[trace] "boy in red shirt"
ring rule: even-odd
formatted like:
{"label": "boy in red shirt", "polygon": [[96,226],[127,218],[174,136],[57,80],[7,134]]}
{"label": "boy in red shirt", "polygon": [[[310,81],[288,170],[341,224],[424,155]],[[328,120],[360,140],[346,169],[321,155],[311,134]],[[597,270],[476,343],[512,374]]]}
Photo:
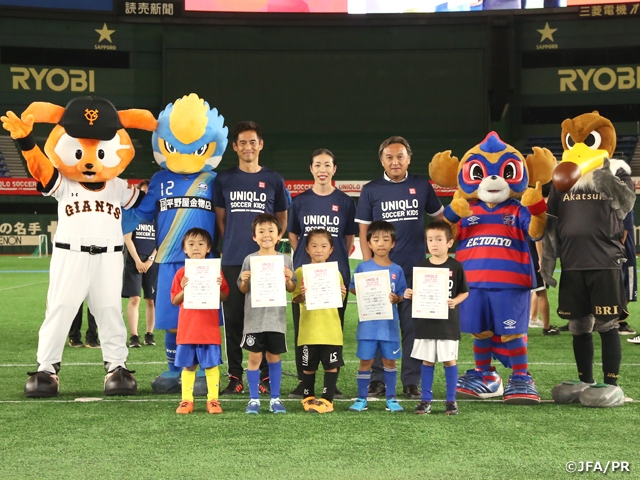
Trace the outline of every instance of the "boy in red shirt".
{"label": "boy in red shirt", "polygon": [[[184,289],[188,284],[189,279],[185,275],[185,268],[181,267],[177,272],[173,280],[171,291],[172,304],[180,306],[177,334],[177,347],[175,359],[175,365],[182,368],[181,378],[182,388],[182,400],[175,413],[186,414],[193,412],[194,406],[194,397],[193,392],[196,376],[196,369],[198,365],[205,371],[208,392],[207,397],[207,411],[211,414],[221,414],[222,410],[218,400],[220,375],[218,365],[222,364],[221,351],[221,339],[218,309],[185,309],[182,304],[184,299]],[[183,250],[189,259],[205,259],[212,247],[212,240],[210,234],[205,230],[198,228],[193,228],[185,233],[182,242]],[[218,281],[220,288],[220,300],[225,301],[229,292],[229,288],[221,271]]]}

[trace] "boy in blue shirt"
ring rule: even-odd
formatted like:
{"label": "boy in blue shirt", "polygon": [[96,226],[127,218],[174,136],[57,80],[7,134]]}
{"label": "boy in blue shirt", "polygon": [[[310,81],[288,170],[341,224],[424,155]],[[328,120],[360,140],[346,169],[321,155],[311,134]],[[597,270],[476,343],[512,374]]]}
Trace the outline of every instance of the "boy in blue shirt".
{"label": "boy in blue shirt", "polygon": [[[367,395],[373,362],[377,351],[381,353],[386,389],[386,410],[393,412],[404,411],[395,398],[397,376],[396,359],[401,358],[401,349],[399,329],[399,317],[397,304],[401,303],[407,286],[402,267],[392,262],[389,257],[389,253],[395,245],[396,235],[395,228],[390,223],[383,221],[374,221],[369,225],[366,236],[368,245],[372,253],[372,259],[358,264],[354,273],[388,270],[390,278],[391,290],[389,294],[389,300],[393,305],[393,317],[387,320],[359,321],[356,338],[358,342],[356,356],[361,359],[357,377],[358,391],[358,397],[349,410],[359,412],[368,409]],[[350,284],[350,291],[356,295],[354,278]]]}

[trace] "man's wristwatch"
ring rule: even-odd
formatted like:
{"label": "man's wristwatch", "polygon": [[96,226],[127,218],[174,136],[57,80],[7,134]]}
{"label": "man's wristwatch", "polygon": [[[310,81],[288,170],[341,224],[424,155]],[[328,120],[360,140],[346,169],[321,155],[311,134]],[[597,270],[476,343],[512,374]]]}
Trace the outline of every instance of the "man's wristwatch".
{"label": "man's wristwatch", "polygon": [[147,260],[149,260],[153,262],[155,258],[156,257],[152,255],[150,256],[149,256]]}

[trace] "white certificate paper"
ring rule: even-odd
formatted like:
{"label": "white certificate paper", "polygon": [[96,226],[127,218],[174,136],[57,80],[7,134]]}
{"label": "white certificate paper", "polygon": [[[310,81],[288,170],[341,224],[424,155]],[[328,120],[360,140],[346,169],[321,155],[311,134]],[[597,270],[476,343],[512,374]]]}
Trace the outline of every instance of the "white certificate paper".
{"label": "white certificate paper", "polygon": [[220,272],[220,259],[210,259],[186,259],[185,264],[185,275],[190,280],[184,290],[183,308],[188,309],[219,309],[220,303],[220,286],[217,282]]}
{"label": "white certificate paper", "polygon": [[449,314],[449,308],[447,302],[449,295],[449,268],[413,267],[413,274],[412,317],[426,319],[447,319]]}
{"label": "white certificate paper", "polygon": [[282,307],[287,305],[285,280],[284,271],[284,257],[280,255],[269,256],[263,256],[258,255],[250,257],[250,263],[251,275],[250,279],[251,297],[251,308],[270,307]]}
{"label": "white certificate paper", "polygon": [[314,310],[330,308],[340,308],[343,306],[342,295],[340,288],[339,271],[337,262],[328,262],[326,263],[314,263],[303,265],[302,269],[304,284],[306,289],[305,298],[305,306],[307,310]]}
{"label": "white certificate paper", "polygon": [[354,281],[356,289],[358,312],[360,321],[383,320],[389,320],[393,319],[393,307],[389,298],[391,291],[390,279],[388,270],[378,270],[376,271],[363,272],[354,274]]}

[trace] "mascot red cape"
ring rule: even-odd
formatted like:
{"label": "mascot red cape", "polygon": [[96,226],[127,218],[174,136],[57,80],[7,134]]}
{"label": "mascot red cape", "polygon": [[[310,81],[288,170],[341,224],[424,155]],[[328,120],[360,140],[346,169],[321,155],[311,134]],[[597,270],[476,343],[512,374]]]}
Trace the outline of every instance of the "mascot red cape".
{"label": "mascot red cape", "polygon": [[[457,394],[461,398],[483,399],[501,396],[506,404],[538,404],[541,398],[528,371],[527,340],[531,290],[536,282],[527,238],[540,239],[544,233],[546,204],[543,199],[541,185],[550,181],[556,160],[548,150],[534,147],[534,154],[525,158],[516,149],[502,141],[495,132],[491,132],[484,140],[466,153],[460,162],[448,151],[436,154],[429,167],[430,176],[437,185],[458,188],[450,205],[445,208],[445,218],[456,226],[458,243],[456,259],[462,263],[469,287],[469,298],[460,304],[461,331],[473,334],[475,368],[468,371],[458,379]],[[514,370],[505,388],[495,368],[491,366],[492,356]]]}
{"label": "mascot red cape", "polygon": [[[558,303],[558,315],[569,321],[568,327],[573,336],[573,348],[580,381],[563,382],[552,389],[552,396],[557,403],[578,403],[591,407],[613,407],[622,405],[626,398],[617,383],[621,360],[621,348],[618,330],[618,320],[625,305],[621,268],[624,262],[624,248],[621,242],[623,234],[623,219],[634,206],[636,197],[630,175],[630,167],[625,161],[613,159],[616,145],[616,132],[611,122],[594,111],[563,121],[561,138],[564,150],[562,161],[555,170],[548,205],[548,226],[543,245],[542,276],[549,285],[556,286],[553,274],[557,257],[561,258],[561,269]],[[593,375],[594,346],[592,336],[593,330],[599,333],[602,346],[603,383],[596,384]]]}
{"label": "mascot red cape", "polygon": [[[63,350],[70,327],[80,305],[86,299],[99,328],[104,363],[107,373],[104,384],[105,395],[132,395],[137,393],[136,380],[126,366],[127,352],[127,333],[122,316],[121,298],[123,261],[122,209],[132,208],[138,202],[138,191],[117,177],[134,158],[134,148],[125,127],[154,131],[157,123],[150,111],[142,110],[117,111],[110,101],[96,97],[81,97],[71,100],[65,107],[43,102],[32,103],[20,117],[11,112],[0,118],[4,127],[18,143],[26,160],[29,171],[38,182],[38,189],[46,196],[51,196],[58,200],[58,222],[50,266],[50,278],[45,319],[40,329],[37,356],[38,370],[30,373],[23,394],[32,398],[57,396],[59,392],[58,376]],[[43,153],[36,144],[32,132],[34,123],[56,123],[46,142]]]}

